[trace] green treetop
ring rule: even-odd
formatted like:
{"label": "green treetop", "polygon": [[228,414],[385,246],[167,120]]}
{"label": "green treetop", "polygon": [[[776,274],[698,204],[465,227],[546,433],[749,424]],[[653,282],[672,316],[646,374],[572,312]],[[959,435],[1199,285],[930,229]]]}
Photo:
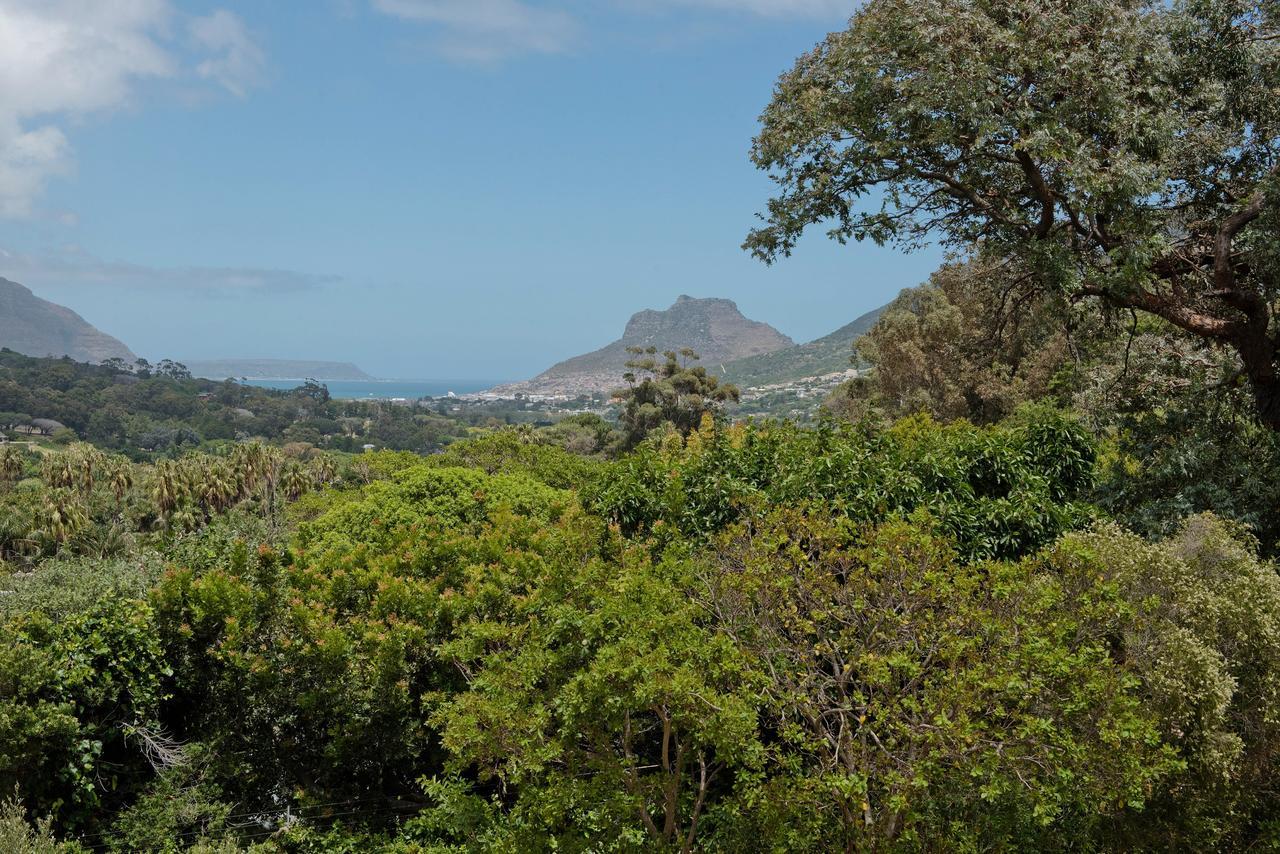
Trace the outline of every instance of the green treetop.
{"label": "green treetop", "polygon": [[739,390],[732,384],[720,384],[717,377],[708,374],[705,368],[694,364],[701,357],[690,348],[663,352],[664,362],[655,360],[656,348],[651,346],[646,348],[630,347],[628,351],[637,357],[625,364],[630,370],[622,377],[628,384],[613,395],[625,405],[620,420],[629,447],[636,445],[650,432],[664,423],[672,424],[685,436],[701,425],[704,415],[715,415],[722,403],[739,400]]}

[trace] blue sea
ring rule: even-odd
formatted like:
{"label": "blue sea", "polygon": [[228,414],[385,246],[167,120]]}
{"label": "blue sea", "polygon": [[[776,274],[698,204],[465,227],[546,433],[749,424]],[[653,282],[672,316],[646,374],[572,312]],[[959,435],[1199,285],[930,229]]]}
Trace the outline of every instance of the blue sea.
{"label": "blue sea", "polygon": [[[498,384],[500,381],[476,380],[375,380],[371,381],[326,381],[322,383],[328,387],[331,397],[339,399],[397,399],[415,400],[424,397],[445,397],[451,392],[460,395],[484,390]],[[301,386],[304,380],[255,380],[247,380],[246,384],[272,389],[287,390]]]}

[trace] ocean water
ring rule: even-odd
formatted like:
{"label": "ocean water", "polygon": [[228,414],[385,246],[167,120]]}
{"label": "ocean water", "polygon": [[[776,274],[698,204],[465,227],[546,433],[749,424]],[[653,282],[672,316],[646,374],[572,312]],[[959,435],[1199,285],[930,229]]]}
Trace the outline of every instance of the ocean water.
{"label": "ocean water", "polygon": [[[373,381],[325,381],[331,396],[338,399],[398,399],[414,400],[424,397],[445,397],[451,392],[460,395],[484,390],[498,384],[499,381],[479,380],[377,380]],[[301,386],[304,380],[247,380],[246,384],[272,389],[287,390]]]}

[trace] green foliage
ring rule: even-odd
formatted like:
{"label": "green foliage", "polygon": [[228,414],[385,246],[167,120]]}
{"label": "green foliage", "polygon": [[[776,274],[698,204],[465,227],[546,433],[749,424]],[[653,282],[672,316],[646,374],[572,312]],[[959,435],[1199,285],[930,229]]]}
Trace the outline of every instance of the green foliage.
{"label": "green foliage", "polygon": [[1209,514],[1190,518],[1172,539],[1153,545],[1111,526],[1069,535],[1047,553],[1043,560],[1080,608],[1093,608],[1100,590],[1109,592],[1125,604],[1123,611],[1095,611],[1089,631],[1112,645],[1112,656],[1141,681],[1145,705],[1157,718],[1162,739],[1176,749],[1183,768],[1147,799],[1146,809],[1125,814],[1109,831],[1109,848],[1158,847],[1188,850],[1242,850],[1253,833],[1270,846],[1280,842],[1273,819],[1280,805],[1272,786],[1280,753],[1280,720],[1275,711],[1280,693],[1280,580],[1274,566],[1257,560],[1255,540]]}
{"label": "green foliage", "polygon": [[[444,452],[428,457],[428,463],[435,466],[476,468],[488,474],[524,474],[555,489],[575,489],[590,479],[600,468],[598,463],[571,450],[560,447],[555,441],[555,433],[540,434],[521,428],[508,428],[483,436],[453,443]],[[581,426],[589,430],[592,437],[592,453],[608,445],[613,430],[597,417],[584,419],[580,416],[559,423]]]}
{"label": "green foliage", "polygon": [[556,517],[569,502],[569,495],[524,475],[506,474],[488,475],[476,469],[419,465],[397,471],[390,479],[377,481],[345,497],[320,516],[299,526],[297,542],[304,549],[331,549],[356,544],[385,545],[401,531],[434,519],[447,526],[472,526],[483,522],[499,507],[544,520]]}
{"label": "green foliage", "polygon": [[1260,540],[1265,553],[1275,555],[1280,548],[1280,506],[1275,499],[1275,484],[1280,481],[1280,439],[1253,417],[1247,393],[1239,386],[1237,373],[1216,354],[1192,349],[1177,339],[1143,331],[1128,347],[1127,364],[1104,364],[1095,369],[1077,405],[1099,424],[1096,429],[1111,436],[1102,457],[1097,502],[1125,526],[1151,537],[1169,536],[1187,516],[1208,511],[1248,525]]}
{"label": "green foliage", "polygon": [[0,577],[0,622],[37,612],[57,621],[90,610],[98,602],[114,598],[125,599],[142,599],[162,574],[162,564],[158,554],[146,553],[137,558],[108,560],[80,558],[59,559],[42,563],[37,571]]}
{"label": "green foliage", "polygon": [[831,423],[812,431],[781,423],[714,431],[683,448],[649,444],[614,464],[584,495],[586,503],[630,533],[673,531],[685,536],[703,535],[776,506],[821,506],[853,520],[872,521],[924,507],[934,515],[938,528],[953,537],[966,558],[1017,556],[1039,547],[1088,518],[1083,499],[1091,483],[1095,449],[1083,428],[1061,415],[1049,411],[1029,414],[1022,424],[984,429],[961,423],[941,426],[926,418],[908,419],[884,432]]}
{"label": "green foliage", "polygon": [[9,797],[0,804],[0,850],[14,854],[62,854],[72,849],[59,844],[52,834],[51,829],[52,820],[48,817],[38,820],[33,824],[28,821],[25,809],[16,797]]}
{"label": "green foliage", "polygon": [[663,353],[664,360],[660,363],[654,359],[656,348],[631,347],[627,350],[638,358],[625,363],[630,370],[623,378],[628,386],[616,392],[615,398],[624,404],[619,420],[627,448],[633,447],[661,425],[671,425],[684,436],[701,426],[705,417],[715,417],[722,403],[739,400],[739,391],[734,385],[721,385],[717,377],[708,374],[705,368],[692,364],[701,358],[693,350],[667,351]]}
{"label": "green foliage", "polygon": [[240,850],[239,845],[233,845],[227,821],[233,812],[232,806],[221,800],[221,788],[207,779],[206,760],[199,744],[184,748],[181,763],[167,769],[127,808],[123,810],[106,837],[112,851],[127,852],[177,852],[195,849],[216,849],[220,842],[233,850]]}
{"label": "green foliage", "polygon": [[138,727],[154,727],[164,695],[162,679],[169,673],[151,617],[151,609],[143,602],[110,596],[84,611],[56,621],[37,611],[0,627],[0,786],[21,786],[22,794],[42,810],[55,813],[67,827],[92,826],[106,810],[126,799],[150,769],[142,750],[130,737]]}
{"label": "green foliage", "polygon": [[438,687],[429,652],[438,594],[429,581],[389,575],[386,560],[319,567],[285,564],[280,556],[266,549],[249,560],[241,571],[174,572],[156,589],[154,600],[167,658],[178,665],[169,712],[194,732],[205,734],[217,756],[215,769],[231,799],[262,811],[295,798],[320,802],[397,792],[396,780],[408,781],[430,753],[430,732],[422,725],[421,693]]}
{"label": "green foliage", "polygon": [[[198,528],[147,539],[142,569],[124,561],[99,577],[84,558],[47,561],[13,585],[0,630],[0,785],[17,783],[34,813],[53,813],[59,832],[111,839],[120,850],[226,849],[270,835],[273,847],[291,850],[854,850],[1061,849],[1068,838],[1086,849],[1231,848],[1267,841],[1280,688],[1280,581],[1235,528],[1205,516],[1156,546],[1109,526],[1081,532],[1094,466],[1094,446],[1082,425],[1050,409],[1025,409],[995,427],[909,418],[888,429],[828,424],[814,431],[775,423],[665,433],[611,464],[576,468],[563,451],[511,430],[459,447],[443,460],[372,454],[362,475],[315,494],[293,532],[250,502],[215,512]],[[265,490],[274,467],[268,451],[245,449],[234,457]],[[85,467],[53,459],[46,475],[79,496]],[[105,465],[90,492],[90,505],[116,506]],[[185,470],[139,471],[140,491]],[[582,482],[585,500],[547,484]]]}
{"label": "green foliage", "polygon": [[255,436],[274,442],[302,441],[340,451],[359,451],[364,444],[422,452],[437,450],[467,431],[457,420],[419,411],[417,407],[378,402],[330,400],[325,387],[313,384],[286,392],[235,383],[194,379],[173,362],[158,370],[132,370],[121,364],[90,365],[63,359],[36,358],[0,350],[0,430],[27,429],[34,421],[51,420],[70,430],[54,433],[55,440],[67,445],[77,437],[140,459],[176,454],[204,444]]}
{"label": "green foliage", "polygon": [[[450,757],[445,767],[458,775],[474,775],[475,786],[514,793],[500,819],[480,801],[457,813],[458,783],[443,792],[439,781],[433,787],[457,837],[508,850],[574,847],[584,838],[596,839],[609,850],[631,850],[640,846],[694,848],[736,788],[735,777],[760,765],[765,754],[756,722],[756,675],[748,670],[740,653],[687,595],[692,579],[688,563],[675,559],[656,563],[615,539],[603,545],[597,525],[573,523],[538,535],[504,565],[476,568],[468,586],[484,589],[480,608],[461,625],[441,651],[467,676],[467,690],[447,699],[432,717]],[[476,820],[496,822],[479,834]],[[602,559],[602,553],[622,552],[617,561]]]}
{"label": "green foliage", "polygon": [[1008,263],[992,264],[973,259],[967,263],[946,265],[934,273],[927,284],[904,291],[884,309],[874,326],[854,344],[859,352],[873,367],[869,380],[846,390],[859,392],[864,403],[894,418],[924,412],[944,421],[964,417],[977,423],[993,423],[1011,414],[1023,403],[1048,397],[1053,382],[1069,358],[1069,342],[1078,354],[1084,335],[1069,340],[1071,314],[1056,294],[1046,292],[1034,278],[1022,275]]}
{"label": "green foliage", "polygon": [[[706,607],[764,675],[768,730],[778,733],[784,757],[799,757],[803,772],[781,759],[740,827],[733,828],[736,847],[785,827],[806,836],[794,847],[805,850],[1043,850],[1059,848],[1055,833],[1068,826],[1073,839],[1083,840],[1114,811],[1142,807],[1147,791],[1180,766],[1172,748],[1160,742],[1158,727],[1130,675],[1113,665],[1105,635],[1088,630],[1092,611],[1080,607],[1032,563],[964,565],[949,544],[918,523],[891,522],[860,538],[849,527],[783,510],[752,526],[739,525],[721,537],[706,576]],[[1101,597],[1091,605],[1109,615],[1124,607],[1114,594],[1091,587]]]}

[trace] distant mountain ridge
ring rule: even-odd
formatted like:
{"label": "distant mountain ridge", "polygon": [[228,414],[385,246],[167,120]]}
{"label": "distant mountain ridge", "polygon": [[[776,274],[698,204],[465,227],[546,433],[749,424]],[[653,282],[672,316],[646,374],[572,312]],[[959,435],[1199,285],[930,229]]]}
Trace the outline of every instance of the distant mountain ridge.
{"label": "distant mountain ridge", "polygon": [[708,370],[737,359],[771,353],[795,345],[791,339],[768,324],[744,317],[733,301],[721,298],[698,298],[682,295],[665,311],[647,310],[636,313],[628,322],[621,338],[595,351],[562,361],[530,380],[496,387],[489,393],[506,396],[518,393],[551,395],[607,392],[621,385],[626,362],[634,357],[626,351],[628,347],[655,347],[658,351],[691,348],[698,352]]}
{"label": "distant mountain ridge", "polygon": [[0,277],[0,346],[28,356],[67,356],[77,361],[98,363],[111,358],[119,358],[131,363],[138,358],[124,343],[94,327],[70,309],[37,297],[26,286]]}
{"label": "distant mountain ridge", "polygon": [[816,340],[770,353],[743,358],[724,364],[723,378],[743,388],[748,388],[780,384],[847,371],[853,367],[853,342],[871,329],[884,311],[885,305],[864,314],[833,332]]}
{"label": "distant mountain ridge", "polygon": [[183,362],[194,376],[215,380],[223,380],[229,378],[240,378],[270,380],[279,379],[315,379],[321,381],[362,381],[376,379],[352,363],[327,361],[275,359],[216,359],[212,360],[192,360]]}

